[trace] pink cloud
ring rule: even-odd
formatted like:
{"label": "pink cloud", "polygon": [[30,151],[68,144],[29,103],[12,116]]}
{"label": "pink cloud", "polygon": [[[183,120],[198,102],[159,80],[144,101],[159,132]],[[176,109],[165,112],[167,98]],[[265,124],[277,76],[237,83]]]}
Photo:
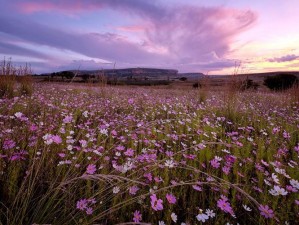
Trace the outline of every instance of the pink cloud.
{"label": "pink cloud", "polygon": [[102,7],[100,4],[94,5],[96,4],[91,4],[87,2],[84,5],[84,2],[78,1],[73,1],[73,4],[70,5],[69,3],[64,1],[56,2],[55,3],[50,1],[36,2],[32,1],[30,2],[21,2],[16,5],[19,11],[28,14],[39,12],[59,11],[60,12],[76,12],[93,10],[98,9]]}
{"label": "pink cloud", "polygon": [[120,26],[115,28],[116,30],[130,32],[140,32],[145,31],[146,27],[147,26],[137,25],[133,25],[129,26]]}
{"label": "pink cloud", "polygon": [[162,18],[153,19],[151,26],[147,28],[147,33],[149,40],[153,43],[165,46],[180,58],[189,61],[194,61],[198,60],[209,61],[211,53],[216,53],[217,56],[221,58],[230,50],[230,45],[238,34],[249,28],[256,20],[257,16],[254,12],[222,8],[190,7],[187,6],[176,9],[171,9]]}
{"label": "pink cloud", "polygon": [[13,4],[18,11],[25,13],[30,13],[50,11],[67,12],[67,13],[72,12],[77,12],[92,11],[101,9],[105,7],[109,7],[117,10],[121,9],[125,11],[139,11],[140,14],[145,10],[155,13],[159,11],[159,8],[155,4],[156,0],[149,1],[137,0],[101,0],[97,1],[91,0],[45,0],[41,1],[33,0],[29,0],[25,2],[20,0]]}

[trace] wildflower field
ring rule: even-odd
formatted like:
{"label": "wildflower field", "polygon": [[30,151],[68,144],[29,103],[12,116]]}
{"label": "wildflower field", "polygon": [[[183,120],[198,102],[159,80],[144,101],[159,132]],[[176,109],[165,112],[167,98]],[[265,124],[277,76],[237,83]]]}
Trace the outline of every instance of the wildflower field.
{"label": "wildflower field", "polygon": [[0,99],[0,224],[20,225],[25,224],[158,224],[299,224],[299,104],[287,93],[265,93],[253,92],[235,93],[169,89],[117,87],[96,87],[49,84],[35,84],[33,95]]}

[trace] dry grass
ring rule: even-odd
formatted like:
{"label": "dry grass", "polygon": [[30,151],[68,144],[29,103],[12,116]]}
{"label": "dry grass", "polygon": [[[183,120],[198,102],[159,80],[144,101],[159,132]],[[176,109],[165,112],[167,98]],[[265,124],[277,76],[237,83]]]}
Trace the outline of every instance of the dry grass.
{"label": "dry grass", "polygon": [[16,81],[16,70],[13,66],[11,60],[8,61],[4,59],[1,65],[0,66],[0,97],[13,97],[14,95],[14,89]]}
{"label": "dry grass", "polygon": [[299,84],[294,84],[296,85],[292,85],[294,86],[288,90],[287,93],[289,94],[291,102],[297,104],[299,104]]}
{"label": "dry grass", "polygon": [[33,82],[32,75],[31,77],[32,71],[30,65],[26,64],[23,66],[16,67],[13,64],[10,58],[9,60],[4,59],[0,66],[0,97],[4,97],[11,98],[18,95],[31,95],[33,91]]}

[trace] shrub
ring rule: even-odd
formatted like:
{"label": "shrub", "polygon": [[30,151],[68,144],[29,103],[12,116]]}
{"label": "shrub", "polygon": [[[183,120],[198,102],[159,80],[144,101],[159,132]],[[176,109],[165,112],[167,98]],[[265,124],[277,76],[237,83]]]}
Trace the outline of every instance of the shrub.
{"label": "shrub", "polygon": [[264,85],[268,87],[269,89],[274,90],[285,90],[291,88],[294,84],[298,83],[298,79],[295,75],[291,74],[278,74],[278,75],[267,77],[264,80]]}
{"label": "shrub", "polygon": [[83,82],[90,82],[92,78],[96,78],[95,77],[94,75],[86,74],[82,74],[81,77]]}
{"label": "shrub", "polygon": [[241,82],[239,90],[240,89],[242,91],[248,90],[250,89],[257,90],[257,89],[259,85],[259,84],[250,79],[247,78],[247,79]]}
{"label": "shrub", "polygon": [[194,89],[195,88],[201,88],[203,86],[198,82],[196,83],[195,83],[192,85]]}
{"label": "shrub", "polygon": [[178,79],[181,81],[187,81],[187,78],[186,77],[182,77]]}
{"label": "shrub", "polygon": [[59,72],[59,74],[62,78],[62,79],[66,78],[67,79],[71,79],[76,75],[71,71],[61,71],[63,72]]}

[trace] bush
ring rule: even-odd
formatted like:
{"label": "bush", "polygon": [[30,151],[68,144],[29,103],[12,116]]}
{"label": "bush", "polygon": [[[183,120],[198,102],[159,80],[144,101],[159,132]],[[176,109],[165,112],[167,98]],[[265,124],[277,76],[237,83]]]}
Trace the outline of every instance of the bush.
{"label": "bush", "polygon": [[278,75],[267,77],[264,80],[264,85],[268,87],[269,89],[274,90],[285,90],[291,88],[294,84],[298,83],[298,79],[295,75],[291,74],[278,74]]}
{"label": "bush", "polygon": [[182,77],[178,79],[181,81],[187,81],[187,78],[186,77]]}
{"label": "bush", "polygon": [[238,88],[242,91],[248,90],[250,89],[257,90],[257,89],[259,85],[259,84],[250,79],[245,79],[247,80],[242,81],[240,85],[240,88]]}
{"label": "bush", "polygon": [[86,74],[82,74],[81,77],[83,82],[90,82],[92,78],[96,78],[95,77],[94,75]]}
{"label": "bush", "polygon": [[194,89],[195,88],[201,88],[203,86],[198,82],[196,83],[195,83],[192,85]]}
{"label": "bush", "polygon": [[60,74],[64,80],[64,78],[68,79],[71,79],[76,75],[71,71],[64,71],[60,72]]}

